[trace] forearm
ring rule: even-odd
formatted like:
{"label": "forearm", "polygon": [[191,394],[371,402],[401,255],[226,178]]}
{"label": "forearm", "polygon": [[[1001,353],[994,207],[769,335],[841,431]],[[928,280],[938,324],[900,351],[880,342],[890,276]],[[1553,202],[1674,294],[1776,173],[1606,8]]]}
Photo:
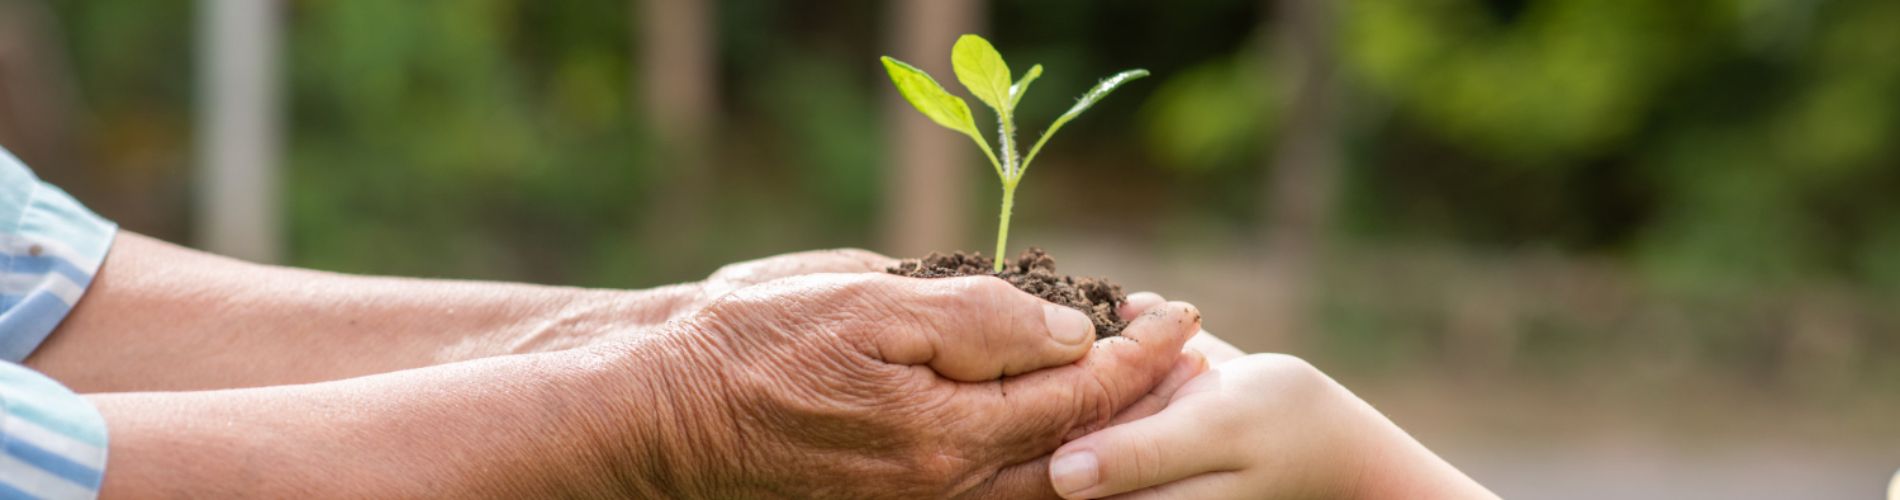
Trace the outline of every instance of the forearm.
{"label": "forearm", "polygon": [[503,354],[561,349],[583,340],[608,335],[639,335],[642,325],[658,325],[677,304],[692,299],[693,291],[683,286],[631,292],[481,282],[363,277],[253,264],[190,250],[122,232],[89,291],[62,325],[26,363],[81,392],[217,389],[324,381]]}
{"label": "forearm", "polygon": [[500,357],[317,384],[199,392],[106,394],[89,396],[104,415],[112,434],[102,497],[305,498],[309,497],[398,498],[565,497],[628,494],[629,469],[624,462],[630,456],[657,455],[643,447],[660,445],[646,422],[669,411],[654,388],[645,392],[622,390],[655,385],[627,382],[664,368],[634,371],[590,349],[550,353]]}

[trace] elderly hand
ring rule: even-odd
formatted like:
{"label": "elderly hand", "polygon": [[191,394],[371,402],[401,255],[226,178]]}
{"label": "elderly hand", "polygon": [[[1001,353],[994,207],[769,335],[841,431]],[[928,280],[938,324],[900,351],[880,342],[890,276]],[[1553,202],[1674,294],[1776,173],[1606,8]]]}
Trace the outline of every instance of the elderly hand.
{"label": "elderly hand", "polygon": [[825,274],[786,279],[739,289],[674,324],[669,332],[631,345],[624,354],[641,358],[627,364],[665,370],[665,376],[603,399],[629,405],[614,413],[632,416],[664,412],[659,427],[638,422],[604,426],[649,433],[627,441],[645,444],[610,460],[608,470],[649,477],[628,493],[651,496],[716,498],[805,497],[1049,497],[1047,455],[1065,441],[1103,427],[1116,412],[1145,394],[1170,370],[1185,340],[1199,329],[1199,312],[1183,302],[1157,306],[1134,321],[1121,337],[1094,342],[1090,324],[1081,313],[1042,301],[990,276],[926,280],[875,274]]}

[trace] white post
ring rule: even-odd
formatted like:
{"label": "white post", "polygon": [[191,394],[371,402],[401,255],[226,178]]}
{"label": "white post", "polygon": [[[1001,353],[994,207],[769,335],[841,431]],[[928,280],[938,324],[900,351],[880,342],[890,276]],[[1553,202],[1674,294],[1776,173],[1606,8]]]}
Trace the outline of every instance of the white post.
{"label": "white post", "polygon": [[195,198],[196,245],[208,251],[259,262],[277,262],[281,256],[279,165],[281,157],[281,114],[279,106],[279,0],[200,0],[198,26],[197,192]]}

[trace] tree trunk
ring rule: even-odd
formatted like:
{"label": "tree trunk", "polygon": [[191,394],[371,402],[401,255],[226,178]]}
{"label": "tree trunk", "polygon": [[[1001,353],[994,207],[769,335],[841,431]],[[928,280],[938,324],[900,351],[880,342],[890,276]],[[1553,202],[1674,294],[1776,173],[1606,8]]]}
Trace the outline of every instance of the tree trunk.
{"label": "tree trunk", "polygon": [[[888,85],[884,85],[887,130],[887,183],[883,226],[884,250],[898,256],[919,256],[927,251],[983,247],[966,237],[969,211],[967,205],[969,187],[967,169],[978,169],[969,139],[931,123],[908,104]],[[892,56],[911,63],[944,81],[954,81],[949,61],[950,50],[959,35],[980,30],[985,4],[977,0],[898,0],[891,5],[888,38]]]}
{"label": "tree trunk", "polygon": [[57,23],[43,3],[35,1],[0,1],[0,144],[33,168],[40,177],[76,193],[90,191],[87,177],[75,171],[83,166],[75,157],[78,152],[75,141],[77,120],[76,103],[69,71],[63,64],[66,54],[55,32]]}
{"label": "tree trunk", "polygon": [[654,254],[650,261],[689,264],[676,267],[696,272],[697,259],[707,243],[713,207],[707,201],[716,177],[716,159],[711,147],[718,117],[717,64],[712,1],[708,0],[643,0],[633,9],[637,54],[635,79],[648,129],[656,141],[652,167],[658,182],[650,192],[654,198],[644,205],[642,244]]}
{"label": "tree trunk", "polygon": [[1339,157],[1339,85],[1336,73],[1336,2],[1329,0],[1269,0],[1273,19],[1267,29],[1275,38],[1272,63],[1261,65],[1285,82],[1282,108],[1287,111],[1279,139],[1274,146],[1266,188],[1264,237],[1267,245],[1264,274],[1271,322],[1263,333],[1274,349],[1285,350],[1299,344],[1299,337],[1314,326],[1308,318],[1316,281],[1313,277],[1321,264],[1335,197]]}

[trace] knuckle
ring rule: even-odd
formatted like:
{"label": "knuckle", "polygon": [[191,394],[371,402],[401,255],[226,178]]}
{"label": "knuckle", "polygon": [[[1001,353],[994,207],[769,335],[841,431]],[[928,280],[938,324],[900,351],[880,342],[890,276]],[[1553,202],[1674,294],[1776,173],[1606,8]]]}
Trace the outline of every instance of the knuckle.
{"label": "knuckle", "polygon": [[1325,378],[1324,374],[1315,366],[1305,359],[1289,354],[1272,353],[1260,355],[1267,360],[1263,363],[1275,376],[1298,381],[1306,381]]}
{"label": "knuckle", "polygon": [[1069,407],[1077,410],[1077,416],[1070,434],[1066,439],[1075,439],[1106,427],[1119,406],[1115,400],[1113,383],[1098,377],[1086,377],[1086,383],[1080,384],[1069,393]]}
{"label": "knuckle", "polygon": [[1284,397],[1297,401],[1309,400],[1334,387],[1337,383],[1313,364],[1304,359],[1293,355],[1273,353],[1250,355],[1255,361],[1244,366],[1251,366],[1257,373],[1243,379],[1255,387],[1277,387]]}
{"label": "knuckle", "polygon": [[855,306],[868,306],[873,311],[883,311],[888,310],[902,303],[905,289],[880,275],[868,274],[839,274],[827,275],[822,278],[835,283],[836,296],[826,298],[839,301],[836,303]]}
{"label": "knuckle", "polygon": [[998,278],[973,276],[929,280],[921,286],[928,286],[920,299],[929,303],[931,310],[939,312],[946,316],[945,320],[961,324],[966,321],[972,321],[981,327],[992,327],[998,316],[998,305],[1016,290],[1013,286]]}
{"label": "knuckle", "polygon": [[728,263],[719,267],[710,275],[711,278],[726,279],[741,277],[754,273],[756,269],[779,258],[775,256]]}
{"label": "knuckle", "polygon": [[707,278],[717,280],[728,279],[745,273],[745,268],[751,263],[750,262],[739,262],[726,264],[719,267],[709,274]]}
{"label": "knuckle", "polygon": [[947,491],[956,487],[962,480],[971,461],[958,455],[942,450],[921,450],[912,459],[912,482],[927,490],[936,491]]}
{"label": "knuckle", "polygon": [[968,286],[968,291],[964,296],[963,304],[971,310],[981,313],[978,317],[985,321],[984,325],[992,331],[1005,332],[1017,329],[1019,322],[1034,319],[1033,324],[1040,327],[1042,313],[1040,307],[1025,307],[1022,299],[1030,297],[1027,293],[1023,292],[1007,281],[999,278],[986,276],[973,278]]}
{"label": "knuckle", "polygon": [[970,300],[983,304],[991,304],[1011,298],[1017,291],[1015,287],[1003,279],[990,276],[977,276],[962,279],[963,296]]}

